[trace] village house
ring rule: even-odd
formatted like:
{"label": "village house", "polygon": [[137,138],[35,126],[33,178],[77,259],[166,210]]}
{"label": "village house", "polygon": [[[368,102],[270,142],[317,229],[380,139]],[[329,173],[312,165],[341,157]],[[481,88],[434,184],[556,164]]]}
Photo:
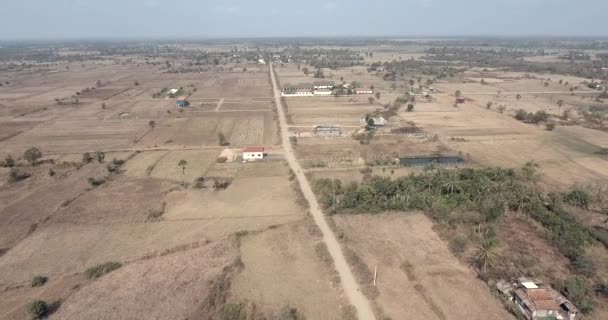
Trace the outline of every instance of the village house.
{"label": "village house", "polygon": [[372,90],[368,88],[359,88],[355,90],[355,93],[358,94],[373,94],[373,90]]}
{"label": "village house", "polygon": [[264,147],[254,146],[243,147],[243,162],[252,161],[263,159],[265,155],[265,151]]}
{"label": "village house", "polygon": [[319,125],[313,126],[313,133],[318,136],[340,136],[342,133],[341,129],[339,126],[331,124],[322,124],[324,125]]}
{"label": "village house", "polygon": [[324,90],[329,90],[333,89],[334,85],[335,85],[333,81],[317,81],[313,83],[314,89],[317,90],[321,89]]}
{"label": "village house", "polygon": [[179,96],[176,101],[176,105],[181,108],[186,107],[189,105],[189,102],[188,102],[186,97],[184,96]]}
{"label": "village house", "polygon": [[530,320],[543,319],[575,320],[578,313],[576,306],[556,290],[550,287],[541,287],[539,281],[534,281],[527,278],[523,277],[518,279],[517,283],[513,284],[502,281],[497,283],[498,290],[504,294],[519,307],[520,311]]}
{"label": "village house", "polygon": [[314,94],[314,86],[311,84],[296,84],[294,85],[288,85],[284,86],[282,92],[282,96],[313,96]]}
{"label": "village house", "polygon": [[[372,126],[377,127],[384,126],[388,125],[388,121],[384,118],[380,116],[378,117],[371,117],[368,119],[372,120],[373,124]],[[361,118],[360,120],[360,124],[362,125],[366,125],[369,124],[367,119],[365,118]]]}
{"label": "village house", "polygon": [[332,90],[326,89],[317,89],[314,91],[314,95],[324,96],[328,96],[332,94]]}

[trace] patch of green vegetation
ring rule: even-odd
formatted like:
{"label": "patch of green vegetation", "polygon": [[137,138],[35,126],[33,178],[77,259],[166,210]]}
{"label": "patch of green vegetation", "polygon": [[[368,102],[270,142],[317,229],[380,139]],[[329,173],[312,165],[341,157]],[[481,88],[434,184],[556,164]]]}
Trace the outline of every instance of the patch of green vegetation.
{"label": "patch of green vegetation", "polygon": [[31,284],[32,287],[39,287],[45,285],[48,280],[49,279],[45,276],[42,276],[38,275],[33,278]]}
{"label": "patch of green vegetation", "polygon": [[100,264],[90,268],[85,271],[87,277],[91,279],[98,278],[115,270],[121,267],[122,265],[121,263],[117,262],[105,262],[107,263]]}
{"label": "patch of green vegetation", "polygon": [[45,318],[49,311],[49,307],[48,304],[44,301],[40,300],[36,300],[29,305],[29,311],[33,319],[40,319]]}

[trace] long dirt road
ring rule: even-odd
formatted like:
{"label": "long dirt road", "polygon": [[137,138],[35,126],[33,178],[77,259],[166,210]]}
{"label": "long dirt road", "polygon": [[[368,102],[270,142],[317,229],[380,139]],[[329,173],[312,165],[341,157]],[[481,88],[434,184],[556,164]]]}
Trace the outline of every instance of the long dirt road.
{"label": "long dirt road", "polygon": [[269,63],[271,77],[274,93],[274,97],[278,111],[281,130],[282,144],[284,150],[285,158],[296,176],[304,196],[310,206],[310,212],[323,235],[323,240],[334,262],[336,270],[339,275],[343,289],[352,305],[356,308],[357,312],[358,318],[362,320],[376,320],[371,307],[370,301],[364,296],[360,289],[346,260],[340,245],[337,239],[327,223],[316,198],[308,181],[296,157],[289,138],[289,131],[284,108],[281,102],[281,97],[280,93],[273,69],[272,63]]}

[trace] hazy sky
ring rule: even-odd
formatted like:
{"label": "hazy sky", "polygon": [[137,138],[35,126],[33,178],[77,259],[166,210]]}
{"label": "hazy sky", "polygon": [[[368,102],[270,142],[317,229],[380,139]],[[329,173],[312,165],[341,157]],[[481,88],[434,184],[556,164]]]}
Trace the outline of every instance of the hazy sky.
{"label": "hazy sky", "polygon": [[348,0],[305,1],[275,0],[172,0],[168,1],[154,0],[0,0],[0,40],[26,38],[44,39],[53,38],[106,38],[233,37],[308,36],[343,36],[416,35],[420,36],[495,35],[573,35],[608,36],[608,0],[380,0],[376,1]]}

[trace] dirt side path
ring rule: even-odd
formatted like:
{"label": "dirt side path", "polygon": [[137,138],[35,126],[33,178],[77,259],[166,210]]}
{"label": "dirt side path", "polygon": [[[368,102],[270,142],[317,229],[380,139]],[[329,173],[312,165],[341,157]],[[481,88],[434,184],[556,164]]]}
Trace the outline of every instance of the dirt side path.
{"label": "dirt side path", "polygon": [[296,157],[289,138],[289,131],[285,113],[281,101],[280,90],[279,90],[273,69],[272,63],[269,62],[271,79],[272,81],[274,96],[278,111],[281,130],[282,145],[285,152],[285,158],[298,179],[300,187],[304,195],[310,206],[310,212],[316,224],[323,234],[323,240],[327,248],[333,259],[336,270],[339,274],[342,286],[351,304],[356,308],[359,320],[375,320],[375,318],[370,302],[363,294],[360,289],[346,260],[340,245],[326,221],[310,185]]}

